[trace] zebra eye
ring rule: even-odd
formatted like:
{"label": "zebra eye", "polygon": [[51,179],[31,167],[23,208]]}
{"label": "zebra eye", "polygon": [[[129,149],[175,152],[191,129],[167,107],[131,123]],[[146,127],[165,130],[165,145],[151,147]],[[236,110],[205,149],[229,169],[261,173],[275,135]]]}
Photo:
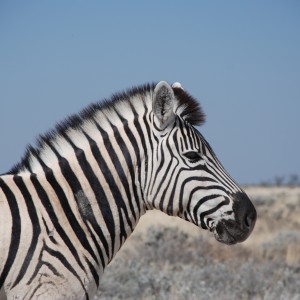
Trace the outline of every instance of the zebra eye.
{"label": "zebra eye", "polygon": [[200,153],[194,151],[191,151],[187,152],[183,154],[191,163],[195,163],[201,159]]}

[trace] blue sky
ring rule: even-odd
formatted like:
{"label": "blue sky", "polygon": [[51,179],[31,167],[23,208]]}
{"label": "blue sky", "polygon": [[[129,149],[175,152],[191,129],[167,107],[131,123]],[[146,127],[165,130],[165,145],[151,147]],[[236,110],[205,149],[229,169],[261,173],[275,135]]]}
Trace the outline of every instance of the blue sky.
{"label": "blue sky", "polygon": [[109,1],[15,1],[1,0],[0,8],[0,173],[4,172],[20,160],[27,144],[34,143],[36,136],[52,128],[55,123],[76,112],[90,103],[108,97],[113,93],[130,87],[148,82],[166,80],[172,83],[177,80],[193,95],[200,100],[207,115],[207,122],[200,129],[229,173],[240,183],[256,183],[271,180],[276,176],[300,174],[300,1],[295,1]]}

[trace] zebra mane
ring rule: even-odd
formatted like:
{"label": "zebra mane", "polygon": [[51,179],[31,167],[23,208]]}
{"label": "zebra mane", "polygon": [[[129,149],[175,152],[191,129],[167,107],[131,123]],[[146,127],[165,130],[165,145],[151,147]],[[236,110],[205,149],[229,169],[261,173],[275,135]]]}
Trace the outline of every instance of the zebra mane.
{"label": "zebra mane", "polygon": [[199,102],[187,92],[181,88],[179,87],[173,87],[173,90],[175,95],[178,100],[179,104],[178,108],[180,108],[182,112],[178,113],[181,118],[182,118],[192,125],[197,126],[198,126],[202,125],[205,121],[205,117],[206,117]]}
{"label": "zebra mane", "polygon": [[[13,166],[7,174],[17,174],[25,168],[30,165],[30,159],[32,155],[39,156],[42,150],[44,145],[50,142],[55,138],[65,133],[69,129],[80,129],[80,126],[86,121],[90,119],[100,110],[110,109],[118,106],[118,103],[128,101],[134,97],[140,96],[140,101],[146,98],[145,96],[153,93],[156,83],[150,83],[135,87],[119,93],[113,94],[110,99],[103,99],[103,100],[92,104],[85,108],[80,112],[67,117],[66,119],[59,123],[51,130],[46,133],[39,136],[36,140],[36,145],[29,145],[26,149],[25,154],[19,163]],[[180,87],[173,87],[174,94],[177,99],[177,104],[176,113],[183,119],[192,125],[199,126],[205,122],[205,116],[199,102],[188,93]]]}

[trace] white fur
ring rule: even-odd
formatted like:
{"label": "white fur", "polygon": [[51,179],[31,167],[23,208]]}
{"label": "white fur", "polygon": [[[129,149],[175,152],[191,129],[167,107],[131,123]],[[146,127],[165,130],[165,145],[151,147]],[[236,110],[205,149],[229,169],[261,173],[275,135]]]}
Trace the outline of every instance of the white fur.
{"label": "white fur", "polygon": [[175,81],[172,85],[172,88],[179,88],[183,90],[184,90],[181,84],[182,83],[176,82]]}

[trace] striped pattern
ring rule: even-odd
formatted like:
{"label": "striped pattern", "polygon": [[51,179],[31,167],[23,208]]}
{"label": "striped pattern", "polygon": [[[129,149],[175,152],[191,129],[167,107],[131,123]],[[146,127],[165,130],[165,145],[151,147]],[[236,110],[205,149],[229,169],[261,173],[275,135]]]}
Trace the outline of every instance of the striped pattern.
{"label": "striped pattern", "polygon": [[[8,172],[0,177],[0,289],[10,299],[83,299],[91,299],[96,292],[103,271],[135,227],[140,217],[148,209],[157,208],[171,215],[176,215],[214,232],[218,240],[227,243],[237,242],[248,236],[254,225],[243,231],[236,216],[234,195],[244,195],[242,191],[226,173],[208,144],[194,126],[203,123],[204,115],[197,101],[177,84],[172,88],[164,81],[156,85],[149,84],[115,95],[111,99],[92,105],[77,115],[68,118],[52,131],[40,137],[36,146],[29,147],[22,161]],[[224,234],[226,222],[239,226],[235,233],[231,232],[225,239]]]}

